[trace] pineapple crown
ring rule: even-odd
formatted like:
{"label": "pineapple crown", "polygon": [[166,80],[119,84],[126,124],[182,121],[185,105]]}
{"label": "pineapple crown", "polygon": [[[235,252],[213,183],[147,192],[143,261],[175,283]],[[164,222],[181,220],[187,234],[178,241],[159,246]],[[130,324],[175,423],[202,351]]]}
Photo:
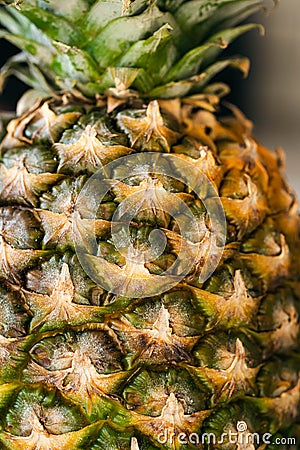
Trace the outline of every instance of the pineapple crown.
{"label": "pineapple crown", "polygon": [[69,92],[86,97],[93,97],[110,93],[118,97],[136,95],[145,98],[166,98],[183,97],[201,92],[218,72],[229,66],[237,67],[246,75],[249,68],[249,60],[243,57],[222,57],[222,52],[236,37],[259,25],[253,24],[238,25],[250,15],[267,6],[267,0],[71,0],[64,2],[56,0],[3,1],[8,7],[0,7],[0,22],[6,30],[0,30],[0,36],[20,48],[21,52],[9,59],[0,72],[0,85],[4,85],[6,78],[13,74],[44,96],[54,95],[58,92]]}

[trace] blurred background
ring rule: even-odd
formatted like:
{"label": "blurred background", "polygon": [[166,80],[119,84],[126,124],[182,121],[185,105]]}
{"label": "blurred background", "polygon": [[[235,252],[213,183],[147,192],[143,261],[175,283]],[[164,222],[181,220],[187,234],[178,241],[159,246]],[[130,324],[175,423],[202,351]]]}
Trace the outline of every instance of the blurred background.
{"label": "blurred background", "polygon": [[237,95],[234,95],[234,100],[255,124],[254,131],[257,138],[266,146],[273,149],[281,147],[286,151],[287,176],[290,183],[300,198],[300,49],[300,0],[281,0],[278,6],[269,14],[260,14],[250,22],[262,23],[265,28],[265,36],[261,37],[258,33],[251,32],[242,38],[235,44],[238,51],[251,57],[251,67],[248,79],[238,81]]}
{"label": "blurred background", "polygon": [[[281,0],[280,5],[268,14],[260,14],[255,18],[251,17],[251,22],[263,23],[266,31],[265,37],[261,37],[255,30],[240,38],[233,46],[229,52],[243,54],[249,56],[252,62],[249,77],[244,80],[240,75],[230,72],[227,76],[231,81],[232,91],[229,100],[237,104],[255,124],[254,131],[257,138],[268,147],[274,149],[281,147],[285,150],[287,157],[287,178],[300,197],[300,177],[299,173],[300,165],[300,0]],[[9,83],[0,99],[0,109],[13,109],[20,94],[26,88],[21,82],[13,78]],[[11,46],[1,39],[0,66],[4,63],[8,56],[13,54],[16,50]]]}

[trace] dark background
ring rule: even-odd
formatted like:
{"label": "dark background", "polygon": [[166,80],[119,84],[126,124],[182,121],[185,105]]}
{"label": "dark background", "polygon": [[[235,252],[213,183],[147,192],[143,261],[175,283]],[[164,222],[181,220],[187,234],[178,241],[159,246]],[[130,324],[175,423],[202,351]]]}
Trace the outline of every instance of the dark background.
{"label": "dark background", "polygon": [[255,133],[265,145],[274,148],[282,147],[286,152],[286,159],[288,179],[300,198],[300,87],[300,0],[282,0],[272,13],[262,19],[267,33],[262,39],[255,32],[251,37],[251,51],[252,67],[249,78],[243,84],[243,108],[255,123]]}
{"label": "dark background", "polygon": [[[26,86],[20,81],[17,78],[13,77],[8,81],[2,95],[0,93],[0,110],[14,110],[18,99],[19,99],[21,94],[26,90]],[[0,66],[2,66],[8,58],[16,53],[17,49],[12,45],[6,41],[2,39],[0,42]]]}

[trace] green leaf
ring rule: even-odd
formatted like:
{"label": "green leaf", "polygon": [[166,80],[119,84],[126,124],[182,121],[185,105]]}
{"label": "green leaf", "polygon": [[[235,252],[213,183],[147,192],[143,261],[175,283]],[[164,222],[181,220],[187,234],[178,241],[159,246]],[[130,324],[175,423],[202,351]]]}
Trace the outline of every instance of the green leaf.
{"label": "green leaf", "polygon": [[78,45],[82,42],[83,36],[68,20],[63,17],[42,9],[24,4],[22,8],[22,14],[26,17],[49,37],[53,40],[59,41],[69,45]]}
{"label": "green leaf", "polygon": [[[2,91],[5,84],[7,78],[13,75],[29,86],[36,90],[39,94],[45,96],[54,95],[54,87],[49,78],[50,76],[49,71],[47,74],[48,78],[47,80],[41,69],[31,62],[25,52],[20,52],[7,60],[7,61],[2,67],[0,71],[0,92]],[[30,99],[35,95],[31,94]],[[27,100],[27,110],[29,103]],[[22,114],[16,114],[21,116],[24,112],[23,110]]]}
{"label": "green leaf", "polygon": [[[183,29],[189,29],[200,23],[204,22],[214,14],[219,8],[225,4],[229,3],[233,3],[233,0],[219,0],[215,1],[207,0],[192,0],[186,3],[185,3],[176,11],[175,15],[177,22],[181,25]],[[238,0],[235,0],[236,4]]]}
{"label": "green leaf", "polygon": [[18,34],[22,34],[29,39],[34,40],[52,49],[51,40],[39,27],[38,27],[20,11],[14,10],[16,9],[11,9],[11,14],[18,23],[20,31]]}
{"label": "green leaf", "polygon": [[105,90],[100,83],[94,82],[88,82],[82,83],[78,81],[79,82],[76,82],[74,86],[87,97],[93,97],[98,94],[104,94],[105,92]]}
{"label": "green leaf", "polygon": [[138,74],[134,82],[132,87],[142,94],[145,94],[150,91],[153,87],[153,80],[151,75],[144,69],[140,69]]}
{"label": "green leaf", "polygon": [[175,98],[180,97],[180,98],[185,96],[190,92],[192,88],[201,77],[199,76],[195,76],[182,81],[171,82],[153,89],[147,94],[151,98],[160,98],[164,99]]}
{"label": "green leaf", "polygon": [[205,55],[210,48],[218,46],[220,49],[220,44],[216,44],[211,42],[209,42],[188,52],[173,68],[168,74],[167,81],[175,81],[196,75],[199,71],[200,67],[201,66]]}
{"label": "green leaf", "polygon": [[154,33],[151,37],[145,40],[136,42],[124,55],[121,59],[117,61],[118,66],[142,68],[151,72],[154,82],[160,82],[173,64],[176,57],[177,51],[173,43],[169,25],[163,25],[159,30]]}
{"label": "green leaf", "polygon": [[[220,0],[213,2],[210,0],[194,0],[182,5],[176,12],[175,17],[177,21],[184,33],[184,37],[182,43],[182,48],[190,48],[195,42],[195,35],[199,43],[213,30],[223,29],[225,28],[224,24],[225,22],[234,18],[235,23],[240,22],[244,17],[246,11],[248,16],[253,12],[251,8],[255,7],[255,10],[262,9],[265,0]],[[228,23],[226,23],[226,27],[233,26]]]}
{"label": "green leaf", "polygon": [[[226,20],[225,20],[220,23],[219,29],[225,29],[233,27],[237,24],[242,22],[246,20],[247,18],[263,9],[261,2],[257,1],[250,5],[245,1],[245,4],[240,5],[237,15],[233,13],[233,14],[227,16]],[[278,0],[273,0],[276,1]]]}
{"label": "green leaf", "polygon": [[115,61],[130,48],[131,45],[151,34],[163,25],[168,23],[173,28],[177,28],[171,15],[167,13],[163,13],[153,4],[143,13],[139,16],[129,17],[125,16],[114,20],[107,25],[95,38],[87,47],[86,50],[93,55],[99,65],[100,69],[104,69],[109,66],[113,66]]}
{"label": "green leaf", "polygon": [[31,64],[26,67],[21,67],[16,71],[15,71],[14,75],[26,84],[34,89],[40,93],[42,93],[50,95],[54,95],[54,79],[52,86],[50,81],[46,79],[43,73],[40,68],[33,64]]}
{"label": "green leaf", "polygon": [[8,59],[5,64],[1,67],[0,74],[0,93],[2,92],[5,85],[6,81],[10,76],[14,74],[15,70],[17,70],[19,66],[27,60],[26,55],[25,53],[21,52]]}
{"label": "green leaf", "polygon": [[48,64],[52,60],[53,56],[52,52],[46,47],[42,45],[37,42],[18,35],[14,35],[4,31],[0,31],[0,38],[4,38],[24,51],[32,57],[39,63]]}
{"label": "green leaf", "polygon": [[230,59],[219,61],[208,67],[204,72],[197,76],[191,77],[187,79],[175,82],[171,82],[164,85],[156,88],[149,92],[149,98],[166,98],[183,97],[189,94],[201,91],[205,85],[207,85],[211,78],[212,78],[218,73],[226,68],[226,67],[231,66],[240,70],[246,75],[248,73],[249,65],[249,60],[246,58],[234,58]]}
{"label": "green leaf", "polygon": [[8,11],[0,7],[0,21],[5,28],[9,30],[12,34],[22,36],[33,41],[35,41],[49,48],[49,49],[53,49],[50,39],[28,19],[20,12],[14,9],[15,8],[10,8]]}
{"label": "green leaf", "polygon": [[237,27],[223,30],[217,33],[210,38],[208,42],[213,43],[221,42],[221,46],[211,46],[205,54],[204,57],[203,64],[206,65],[216,60],[218,55],[223,48],[227,48],[232,41],[248,31],[257,28],[261,34],[265,33],[263,27],[259,25],[251,23]]}
{"label": "green leaf", "polygon": [[[85,0],[70,0],[66,1],[58,0],[38,0],[38,7],[42,9],[50,12],[57,15],[62,16],[67,19],[74,23],[74,22],[79,21],[83,19],[83,15],[89,8],[89,2]],[[36,5],[36,1],[31,0],[32,7]],[[30,3],[27,0],[26,3]]]}
{"label": "green leaf", "polygon": [[53,44],[57,50],[57,54],[54,58],[52,64],[52,68],[58,76],[64,77],[82,82],[83,83],[97,80],[99,76],[96,64],[88,53],[80,49],[75,47],[71,47],[60,42],[53,42]]}
{"label": "green leaf", "polygon": [[83,27],[89,35],[94,35],[98,33],[112,20],[121,16],[123,7],[123,0],[106,1],[108,0],[97,0],[92,7],[84,17],[82,17],[82,21]]}
{"label": "green leaf", "polygon": [[181,4],[186,2],[188,0],[159,0],[158,4],[160,8],[166,9],[169,11],[176,11],[176,10]]}
{"label": "green leaf", "polygon": [[232,58],[218,61],[213,64],[205,69],[204,76],[196,83],[194,85],[191,92],[197,92],[203,88],[214,76],[226,68],[231,67],[240,70],[246,78],[248,73],[250,65],[249,59],[244,57],[239,58]]}
{"label": "green leaf", "polygon": [[9,75],[14,75],[24,83],[36,90],[40,92],[48,93],[48,95],[53,93],[48,83],[42,73],[37,66],[32,64],[24,67],[16,64],[16,66],[10,69]]}
{"label": "green leaf", "polygon": [[4,8],[0,8],[0,22],[2,25],[4,27],[14,34],[18,34],[22,32],[22,29],[19,22]]}

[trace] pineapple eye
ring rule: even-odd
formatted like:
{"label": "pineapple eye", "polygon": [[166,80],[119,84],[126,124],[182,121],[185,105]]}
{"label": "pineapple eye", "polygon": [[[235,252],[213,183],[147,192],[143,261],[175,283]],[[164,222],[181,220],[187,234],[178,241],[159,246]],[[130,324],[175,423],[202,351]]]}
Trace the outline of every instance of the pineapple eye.
{"label": "pineapple eye", "polygon": [[[221,257],[226,235],[226,221],[221,202],[213,184],[205,174],[187,160],[176,156],[157,153],[146,153],[122,157],[108,164],[97,172],[89,179],[80,193],[75,206],[78,219],[73,229],[76,252],[82,266],[91,279],[104,289],[117,295],[136,298],[160,294],[176,284],[195,269],[199,274],[199,282],[204,282],[217,265]],[[108,241],[98,243],[93,233],[82,243],[83,230],[81,232],[80,217],[85,215],[81,211],[96,211],[95,218],[108,192],[116,207],[111,219],[110,231],[111,235]],[[174,183],[169,183],[170,178],[186,184],[184,192],[173,192]],[[206,158],[210,158],[209,153],[203,149],[198,160],[205,165]],[[127,184],[138,169],[139,175],[137,183]],[[204,205],[199,214],[199,202]],[[189,174],[188,181],[185,174]]]}

